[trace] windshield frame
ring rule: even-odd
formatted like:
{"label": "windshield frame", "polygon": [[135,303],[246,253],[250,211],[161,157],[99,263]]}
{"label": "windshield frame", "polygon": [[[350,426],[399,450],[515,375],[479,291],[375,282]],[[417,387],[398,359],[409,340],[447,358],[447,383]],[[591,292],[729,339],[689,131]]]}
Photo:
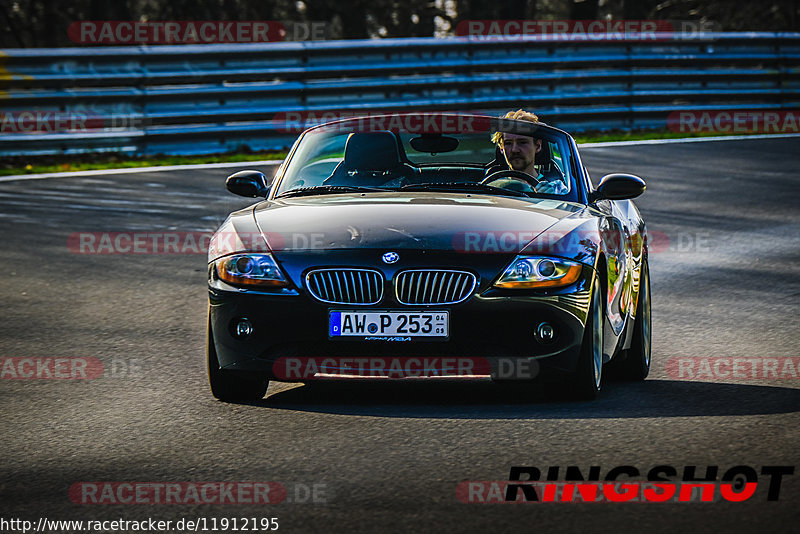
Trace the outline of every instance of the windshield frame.
{"label": "windshield frame", "polygon": [[[570,182],[570,192],[561,195],[537,193],[522,198],[510,192],[509,197],[525,199],[547,199],[587,204],[588,195],[586,178],[575,141],[567,132],[540,122],[538,123],[480,115],[449,113],[431,113],[431,115],[457,120],[463,119],[484,121],[490,127],[485,131],[487,143],[491,143],[490,136],[495,131],[500,131],[535,137],[563,138],[563,143],[558,144],[565,152],[563,156],[565,165],[564,173]],[[388,115],[357,117],[328,122],[309,128],[300,134],[273,180],[267,200],[273,200],[291,190],[281,191],[284,179],[292,168],[293,162],[304,143],[310,142],[309,137],[321,131],[338,130],[343,133],[348,132],[371,131],[360,129],[356,126],[367,121],[383,118],[393,119],[409,117],[417,117],[421,114],[400,113]],[[478,167],[478,162],[470,163],[442,162],[441,166],[459,166]],[[418,162],[419,167],[437,166],[435,163]],[[385,187],[385,193],[399,192],[399,188]],[[392,132],[396,134],[415,133],[401,130]],[[459,134],[458,131],[445,133]],[[482,194],[477,191],[470,194]]]}

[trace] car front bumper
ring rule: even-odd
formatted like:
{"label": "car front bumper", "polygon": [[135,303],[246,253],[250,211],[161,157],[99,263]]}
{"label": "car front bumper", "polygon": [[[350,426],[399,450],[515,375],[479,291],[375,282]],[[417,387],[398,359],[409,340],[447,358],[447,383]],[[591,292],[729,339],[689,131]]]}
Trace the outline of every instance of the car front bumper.
{"label": "car front bumper", "polygon": [[[581,278],[575,284],[546,294],[492,289],[477,293],[463,303],[447,306],[402,306],[391,301],[369,307],[323,304],[301,291],[290,294],[271,294],[240,291],[217,281],[209,286],[211,332],[220,365],[225,370],[264,374],[271,379],[285,380],[286,376],[275,365],[288,359],[327,358],[397,358],[480,358],[488,362],[494,379],[529,379],[531,371],[573,372],[576,367],[591,297],[591,282],[594,278],[594,269],[585,265]],[[373,341],[328,338],[328,312],[349,309],[360,311],[404,310],[409,311],[449,310],[449,338],[445,340]],[[543,321],[555,327],[556,338],[548,342],[539,341],[534,332]],[[245,338],[236,338],[234,325],[244,317],[253,325],[252,333]],[[508,362],[537,362],[531,366],[524,365],[509,373]]]}

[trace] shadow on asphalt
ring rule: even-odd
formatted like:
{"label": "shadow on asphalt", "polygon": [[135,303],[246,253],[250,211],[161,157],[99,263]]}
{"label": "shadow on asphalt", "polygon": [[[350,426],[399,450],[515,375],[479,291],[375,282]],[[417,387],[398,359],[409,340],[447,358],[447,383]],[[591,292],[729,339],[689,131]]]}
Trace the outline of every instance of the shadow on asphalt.
{"label": "shadow on asphalt", "polygon": [[333,382],[304,384],[277,391],[281,387],[272,386],[266,398],[258,402],[248,404],[272,409],[380,417],[428,418],[511,419],[572,419],[758,415],[800,412],[800,389],[746,384],[660,380],[647,380],[639,383],[608,382],[597,401],[589,402],[573,402],[558,395],[554,396],[531,384],[497,384],[489,382]]}

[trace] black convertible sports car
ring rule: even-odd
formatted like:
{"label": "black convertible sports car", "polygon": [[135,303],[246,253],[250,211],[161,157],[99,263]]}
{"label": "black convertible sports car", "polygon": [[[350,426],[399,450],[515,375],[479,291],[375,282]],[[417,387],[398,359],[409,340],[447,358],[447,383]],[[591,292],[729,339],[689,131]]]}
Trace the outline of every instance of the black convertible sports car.
{"label": "black convertible sports car", "polygon": [[646,183],[631,174],[609,174],[594,188],[571,135],[542,123],[473,115],[431,113],[375,116],[332,122],[302,132],[271,183],[258,171],[241,171],[227,178],[227,189],[238,195],[263,199],[230,215],[212,238],[209,253],[208,374],[213,395],[221,400],[258,399],[265,395],[269,380],[298,381],[325,378],[489,377],[495,380],[532,380],[565,388],[576,398],[593,399],[599,393],[604,367],[627,379],[644,380],[650,367],[650,297],[645,224],[630,199],[643,193]]}

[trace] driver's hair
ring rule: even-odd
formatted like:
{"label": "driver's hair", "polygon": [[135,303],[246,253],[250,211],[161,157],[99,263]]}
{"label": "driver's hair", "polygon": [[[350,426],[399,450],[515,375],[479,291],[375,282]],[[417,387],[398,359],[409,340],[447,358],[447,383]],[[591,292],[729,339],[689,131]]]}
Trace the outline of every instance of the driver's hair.
{"label": "driver's hair", "polygon": [[[522,120],[536,123],[540,122],[538,116],[533,113],[520,109],[516,111],[510,111],[500,118],[503,119]],[[503,144],[503,132],[496,132],[491,136],[491,141],[501,148]]]}

